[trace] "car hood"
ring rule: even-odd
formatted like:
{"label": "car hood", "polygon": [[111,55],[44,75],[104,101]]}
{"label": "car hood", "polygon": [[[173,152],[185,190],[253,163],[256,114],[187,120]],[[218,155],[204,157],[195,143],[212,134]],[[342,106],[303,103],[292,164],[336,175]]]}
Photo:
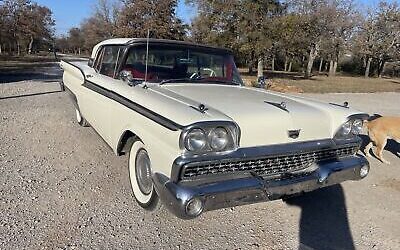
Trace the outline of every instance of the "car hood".
{"label": "car hood", "polygon": [[[174,99],[179,102],[184,103],[192,107],[196,107],[200,104],[204,104],[207,109],[204,115],[211,120],[231,120],[237,123],[241,131],[240,144],[242,147],[303,141],[331,138],[348,116],[359,112],[346,108],[309,100],[303,98],[259,89],[236,86],[205,84],[169,84],[156,87],[152,90]],[[299,131],[298,138],[291,138],[288,131]],[[194,109],[193,112],[199,112]]]}

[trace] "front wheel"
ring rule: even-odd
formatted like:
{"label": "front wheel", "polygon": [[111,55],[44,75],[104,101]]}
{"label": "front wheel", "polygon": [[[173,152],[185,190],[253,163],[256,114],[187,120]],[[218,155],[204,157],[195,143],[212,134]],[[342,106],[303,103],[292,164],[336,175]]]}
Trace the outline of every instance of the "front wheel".
{"label": "front wheel", "polygon": [[160,205],[159,198],[156,192],[152,181],[151,162],[148,154],[143,143],[139,141],[133,143],[129,152],[129,160],[128,164],[129,168],[129,175],[130,181],[134,196],[136,200],[139,205],[147,210],[155,210]]}

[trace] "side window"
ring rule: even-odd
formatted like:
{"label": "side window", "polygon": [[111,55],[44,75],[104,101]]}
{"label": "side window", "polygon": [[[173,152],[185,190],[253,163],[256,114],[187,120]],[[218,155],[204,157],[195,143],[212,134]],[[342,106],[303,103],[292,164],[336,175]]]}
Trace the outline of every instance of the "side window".
{"label": "side window", "polygon": [[94,69],[99,73],[113,78],[115,77],[119,59],[122,55],[122,50],[123,48],[119,46],[104,46],[98,54],[98,56],[94,64]]}
{"label": "side window", "polygon": [[98,53],[94,63],[93,66],[94,69],[98,72],[99,72],[101,64],[101,63],[103,56],[104,51],[104,47],[102,47]]}

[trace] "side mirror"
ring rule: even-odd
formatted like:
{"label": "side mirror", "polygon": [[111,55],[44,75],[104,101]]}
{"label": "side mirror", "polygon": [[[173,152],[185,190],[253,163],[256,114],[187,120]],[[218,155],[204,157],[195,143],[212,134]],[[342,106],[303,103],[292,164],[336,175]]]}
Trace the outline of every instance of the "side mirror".
{"label": "side mirror", "polygon": [[266,77],[262,76],[260,76],[259,78],[258,76],[257,83],[259,88],[265,88],[267,83],[267,81]]}
{"label": "side mirror", "polygon": [[94,59],[93,58],[89,58],[88,65],[89,67],[93,67],[94,61]]}
{"label": "side mirror", "polygon": [[135,81],[131,72],[126,70],[122,70],[118,75],[118,78],[125,82],[127,82],[129,86],[136,86]]}

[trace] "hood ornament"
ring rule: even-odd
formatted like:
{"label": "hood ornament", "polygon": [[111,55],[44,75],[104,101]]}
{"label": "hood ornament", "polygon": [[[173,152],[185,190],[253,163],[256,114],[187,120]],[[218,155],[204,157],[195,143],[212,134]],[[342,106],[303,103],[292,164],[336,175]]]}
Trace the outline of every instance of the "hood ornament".
{"label": "hood ornament", "polygon": [[299,129],[297,130],[288,130],[288,136],[293,139],[297,139],[299,137],[300,133],[301,130]]}
{"label": "hood ornament", "polygon": [[193,106],[189,106],[196,110],[202,113],[204,113],[209,109],[203,104],[199,104],[197,107]]}
{"label": "hood ornament", "polygon": [[283,101],[280,103],[265,101],[264,102],[266,103],[276,107],[289,113],[289,110],[287,108],[286,102]]}
{"label": "hood ornament", "polygon": [[349,104],[346,100],[343,104],[331,103],[328,104],[332,105],[337,106],[344,108],[349,108]]}

